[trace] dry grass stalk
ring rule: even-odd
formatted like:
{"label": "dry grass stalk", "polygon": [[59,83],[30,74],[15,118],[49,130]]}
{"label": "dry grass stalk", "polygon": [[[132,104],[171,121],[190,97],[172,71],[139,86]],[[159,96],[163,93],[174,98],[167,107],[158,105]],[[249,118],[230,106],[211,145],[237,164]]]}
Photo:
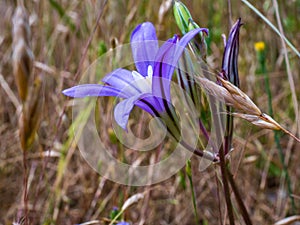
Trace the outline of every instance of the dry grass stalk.
{"label": "dry grass stalk", "polygon": [[[41,93],[42,89],[41,80],[38,78],[34,80],[32,73],[34,56],[30,44],[30,37],[31,39],[30,29],[27,12],[22,4],[16,8],[12,21],[13,25],[13,53],[12,57],[13,71],[17,87],[22,104],[22,109],[19,121],[19,132],[20,142],[23,153],[23,171],[24,175],[23,180],[23,184],[24,188],[23,193],[23,204],[22,209],[20,212],[20,217],[24,216],[24,224],[29,225],[28,210],[28,185],[27,152],[31,149],[35,139],[35,135],[39,125],[43,100]],[[30,84],[34,81],[32,85]]]}
{"label": "dry grass stalk", "polygon": [[300,215],[296,215],[288,217],[276,222],[274,225],[288,225],[297,224],[297,221],[300,221]]}
{"label": "dry grass stalk", "polygon": [[[41,96],[42,87],[40,78],[34,79],[32,75],[33,65],[34,56],[32,51],[30,42],[31,34],[28,18],[28,15],[24,7],[25,6],[18,6],[15,11],[12,22],[13,24],[13,53],[12,57],[13,71],[20,98],[23,104],[22,113],[19,122],[21,146],[24,152],[29,149],[34,141],[35,133],[38,127],[40,119],[41,110],[43,102],[43,98]],[[30,85],[31,81],[34,81],[32,85]]]}
{"label": "dry grass stalk", "polygon": [[12,56],[13,70],[20,98],[23,103],[26,99],[28,91],[28,87],[29,81],[32,71],[33,61],[34,57],[32,51],[30,47],[30,29],[27,12],[23,7],[19,6],[16,9],[12,22],[13,22],[13,52]]}
{"label": "dry grass stalk", "polygon": [[19,122],[21,147],[24,150],[30,149],[35,139],[35,135],[40,123],[41,114],[43,102],[44,100],[42,92],[42,83],[39,77],[37,78],[36,78],[33,85],[30,89],[30,94],[29,92],[30,99],[28,99],[23,106],[23,110],[22,115]]}
{"label": "dry grass stalk", "polygon": [[249,96],[248,96],[236,86],[225,80],[220,77],[217,78],[221,82],[222,86],[215,83],[215,82],[211,81],[206,78],[197,77],[198,81],[200,81],[200,85],[205,89],[208,94],[213,96],[217,98],[218,100],[223,102],[227,105],[231,106],[244,113],[232,113],[236,116],[244,119],[251,123],[264,129],[280,130],[284,132],[292,137],[300,143],[300,139],[284,128],[270,116],[262,112],[250,98]]}

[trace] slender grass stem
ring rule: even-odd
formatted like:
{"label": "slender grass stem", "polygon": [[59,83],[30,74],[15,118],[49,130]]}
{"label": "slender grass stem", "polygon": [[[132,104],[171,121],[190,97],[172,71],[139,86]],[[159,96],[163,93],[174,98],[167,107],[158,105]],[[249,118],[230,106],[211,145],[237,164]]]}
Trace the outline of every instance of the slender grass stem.
{"label": "slender grass stem", "polygon": [[227,209],[229,218],[229,223],[230,225],[234,225],[234,218],[232,206],[231,201],[229,188],[228,181],[228,176],[226,166],[224,151],[223,146],[221,146],[219,153],[220,159],[220,163],[222,179],[224,192],[226,204],[227,205]]}
{"label": "slender grass stem", "polygon": [[[287,50],[285,42],[285,38],[281,21],[278,6],[277,0],[273,0],[273,4],[275,9],[275,13],[277,21],[278,27],[279,25],[279,30],[282,35],[280,36],[281,38],[284,54],[286,65],[287,73],[292,95],[293,104],[294,106],[295,116],[297,123],[297,129],[299,133],[300,131],[299,113],[298,106],[297,96],[296,94],[294,81],[290,66]],[[280,159],[284,169],[283,172],[287,181],[287,185],[288,191],[292,206],[292,212],[295,213],[295,204],[294,199],[292,195],[291,184],[289,175],[287,170],[287,166],[285,164],[284,155],[279,142],[279,137],[278,132],[275,132],[275,136],[276,144],[280,147],[279,149]],[[296,140],[300,140],[297,137]],[[276,136],[277,138],[278,140],[276,140]]]}
{"label": "slender grass stem", "polygon": [[[286,179],[288,192],[291,201],[292,209],[293,213],[295,210],[295,204],[294,199],[292,195],[292,191],[290,177],[288,173],[287,167],[285,163],[284,155],[280,142],[280,136],[279,131],[274,131],[274,136],[276,147],[278,151],[281,163],[283,167],[282,174],[282,176]],[[270,86],[269,77],[266,66],[265,61],[265,56],[264,51],[258,51],[258,56],[259,60],[260,70],[263,75],[265,83],[265,90],[267,94],[268,98],[268,112],[271,117],[274,117],[273,109],[272,104],[272,94]]]}
{"label": "slender grass stem", "polygon": [[298,57],[300,57],[300,53],[292,43],[276,28],[267,18],[252,5],[249,1],[245,0],[240,0],[245,4],[259,16],[267,25],[271,27],[272,30],[284,40],[284,41],[292,50]]}
{"label": "slender grass stem", "polygon": [[232,190],[235,196],[236,200],[241,212],[243,218],[246,224],[247,225],[252,225],[252,223],[246,208],[243,202],[240,194],[233,178],[233,176],[229,170],[228,166],[227,169],[228,180],[232,188]]}
{"label": "slender grass stem", "polygon": [[291,180],[287,169],[287,165],[285,163],[285,159],[283,151],[281,146],[280,143],[279,131],[274,131],[274,135],[276,146],[278,150],[280,158],[281,163],[283,167],[282,176],[286,179],[287,185],[287,189],[291,203],[292,209],[292,213],[295,213],[295,209],[296,207],[293,195],[291,184]]}
{"label": "slender grass stem", "polygon": [[191,189],[192,197],[193,206],[195,218],[196,225],[197,224],[199,223],[199,217],[197,211],[196,196],[195,194],[193,182],[192,175],[191,161],[189,160],[187,160],[186,165],[186,170],[190,185]]}
{"label": "slender grass stem", "polygon": [[[220,193],[219,189],[220,190],[219,186],[220,182],[219,184],[216,168],[216,165],[215,167],[215,176],[217,191],[217,198],[219,203],[220,203]],[[218,221],[220,221],[220,225],[222,225],[222,220],[221,222],[222,214],[221,205],[222,204],[218,204],[218,208],[220,220]]]}
{"label": "slender grass stem", "polygon": [[27,149],[23,149],[23,181],[24,191],[23,195],[24,207],[24,225],[29,225],[28,216],[28,175],[27,158]]}

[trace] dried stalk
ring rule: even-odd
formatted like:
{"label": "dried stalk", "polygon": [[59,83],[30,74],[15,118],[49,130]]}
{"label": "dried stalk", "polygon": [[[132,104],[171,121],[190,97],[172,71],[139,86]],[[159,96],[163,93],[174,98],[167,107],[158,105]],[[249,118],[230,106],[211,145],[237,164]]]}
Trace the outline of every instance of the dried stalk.
{"label": "dried stalk", "polygon": [[13,32],[12,30],[13,38],[13,52],[12,56],[13,70],[20,98],[21,98],[22,102],[25,102],[28,93],[28,89],[29,79],[32,72],[33,64],[33,59],[34,57],[30,47],[30,39],[31,35],[27,12],[22,6],[18,6],[15,11],[12,21],[13,25]]}
{"label": "dried stalk", "polygon": [[12,35],[13,33],[13,50],[12,59],[13,71],[18,91],[22,104],[22,108],[19,121],[19,134],[21,147],[23,154],[23,184],[24,188],[23,193],[23,203],[22,208],[24,216],[20,215],[20,219],[23,216],[25,225],[29,225],[28,212],[28,171],[27,152],[31,149],[35,139],[35,135],[39,125],[41,115],[41,111],[43,102],[43,98],[41,94],[42,90],[42,82],[39,78],[35,79],[32,75],[34,55],[31,49],[30,41],[31,37],[28,15],[22,3],[16,9],[12,20],[13,26]]}

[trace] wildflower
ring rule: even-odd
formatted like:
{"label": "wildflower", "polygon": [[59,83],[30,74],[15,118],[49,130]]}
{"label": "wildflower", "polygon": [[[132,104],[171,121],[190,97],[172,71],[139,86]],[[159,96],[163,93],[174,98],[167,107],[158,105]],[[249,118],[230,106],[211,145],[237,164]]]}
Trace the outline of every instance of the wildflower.
{"label": "wildflower", "polygon": [[167,41],[159,48],[154,25],[150,22],[146,22],[137,26],[132,33],[131,38],[131,48],[137,71],[131,71],[121,68],[119,68],[108,74],[102,80],[106,85],[96,84],[86,84],[80,85],[64,90],[63,93],[68,96],[78,98],[90,96],[117,96],[125,99],[116,105],[114,111],[114,117],[119,126],[126,130],[127,125],[130,113],[134,106],[137,106],[154,116],[158,116],[162,117],[167,113],[171,118],[170,105],[170,83],[176,65],[185,47],[192,38],[201,31],[208,33],[207,29],[194,29],[188,33],[179,40],[177,35]]}
{"label": "wildflower", "polygon": [[257,52],[261,52],[264,51],[265,47],[265,43],[261,41],[260,42],[256,42],[254,45],[254,47]]}
{"label": "wildflower", "polygon": [[131,225],[127,222],[123,221],[116,224],[117,225]]}
{"label": "wildflower", "polygon": [[110,219],[118,219],[119,217],[119,212],[120,212],[118,208],[119,207],[114,206],[111,211],[110,213],[110,217],[109,215]]}
{"label": "wildflower", "polygon": [[266,58],[265,53],[266,53],[265,50],[266,47],[264,42],[260,41],[261,42],[256,42],[254,45],[254,47],[257,53],[257,57],[260,64],[260,71],[259,69],[258,73],[263,73],[264,75],[266,71],[265,58]]}

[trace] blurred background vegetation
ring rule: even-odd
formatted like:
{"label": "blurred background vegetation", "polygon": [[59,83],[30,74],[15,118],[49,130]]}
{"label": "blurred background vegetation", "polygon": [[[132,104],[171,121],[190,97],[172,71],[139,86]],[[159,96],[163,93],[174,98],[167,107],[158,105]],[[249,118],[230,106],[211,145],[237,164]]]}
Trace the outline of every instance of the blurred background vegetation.
{"label": "blurred background vegetation", "polygon": [[[44,103],[39,113],[41,118],[34,144],[27,155],[28,171],[28,207],[31,224],[76,224],[98,219],[102,225],[109,219],[114,207],[120,207],[131,196],[138,193],[146,193],[144,199],[127,209],[121,218],[134,224],[195,224],[189,183],[184,170],[162,183],[147,187],[130,187],[111,182],[98,175],[85,161],[76,147],[69,129],[72,123],[71,101],[60,93],[63,89],[76,85],[85,69],[98,57],[118,45],[129,42],[131,32],[139,23],[150,21],[156,26],[159,40],[165,40],[175,33],[180,33],[175,23],[172,11],[171,1],[98,0],[74,1],[60,0],[33,0],[24,2],[28,12],[31,34],[31,48],[35,57],[33,76],[42,78]],[[263,111],[268,112],[268,97],[265,87],[265,81],[254,46],[257,41],[265,42],[265,72],[269,76],[274,118],[284,126],[293,132],[297,132],[297,123],[287,71],[281,39],[271,28],[243,3],[237,0],[226,1],[186,0],[184,2],[189,9],[194,19],[200,26],[209,28],[211,34],[207,39],[209,50],[208,64],[212,69],[220,70],[224,46],[221,34],[228,34],[232,22],[241,17],[244,24],[241,30],[240,41],[239,69],[241,89],[251,97]],[[247,208],[254,224],[270,224],[300,211],[300,145],[286,135],[280,134],[280,142],[291,183],[291,193],[288,192],[286,179],[282,173],[283,167],[274,139],[274,132],[267,130],[262,130],[236,118],[234,133],[234,150],[231,154],[231,167]],[[0,104],[0,224],[10,224],[17,220],[22,203],[23,177],[22,153],[18,134],[19,108],[21,104],[19,98],[12,67],[12,17],[18,1],[0,0],[0,71],[1,77]],[[221,188],[217,184],[218,172],[213,165],[201,173],[197,168],[197,160],[192,159],[194,185],[197,201],[198,213],[202,224],[222,224],[221,214],[227,214]],[[278,6],[285,36],[299,49],[300,43],[300,0],[279,1]],[[298,56],[288,48],[288,56],[297,97],[300,93],[300,65]],[[277,27],[274,4],[271,0],[253,2],[256,8],[261,12]],[[295,197],[292,205],[289,195]],[[52,154],[45,158],[49,150]],[[236,215],[238,225],[240,216]]]}

